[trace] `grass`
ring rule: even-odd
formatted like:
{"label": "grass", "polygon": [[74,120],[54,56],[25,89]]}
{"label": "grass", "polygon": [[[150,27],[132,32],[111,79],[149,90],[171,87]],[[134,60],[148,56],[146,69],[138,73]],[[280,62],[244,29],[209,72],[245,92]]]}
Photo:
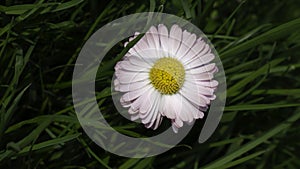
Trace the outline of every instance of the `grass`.
{"label": "grass", "polygon": [[[0,168],[60,168],[65,169],[78,168],[82,169],[89,168],[158,168],[195,169],[199,168],[210,169],[235,168],[242,169],[251,168],[300,169],[299,139],[300,108],[300,80],[299,76],[300,58],[300,3],[296,0],[278,1],[262,1],[256,0],[244,1],[206,0],[139,1],[135,0],[124,1],[68,0],[2,0],[0,4],[0,126]],[[223,63],[227,79],[227,104],[220,124],[213,136],[205,144],[198,144],[198,135],[202,124],[199,120],[189,134],[180,144],[167,152],[151,158],[135,159],[120,157],[105,151],[93,143],[83,131],[77,119],[73,108],[71,90],[73,67],[78,54],[84,43],[96,30],[105,24],[124,15],[146,11],[164,12],[176,15],[190,21],[205,32],[216,48]],[[106,118],[118,131],[134,136],[144,135],[145,130],[134,124],[122,119],[111,104],[110,84],[114,64],[124,53],[120,44],[104,58],[102,70],[106,72],[97,78],[98,89],[97,98],[101,110],[106,113]]]}

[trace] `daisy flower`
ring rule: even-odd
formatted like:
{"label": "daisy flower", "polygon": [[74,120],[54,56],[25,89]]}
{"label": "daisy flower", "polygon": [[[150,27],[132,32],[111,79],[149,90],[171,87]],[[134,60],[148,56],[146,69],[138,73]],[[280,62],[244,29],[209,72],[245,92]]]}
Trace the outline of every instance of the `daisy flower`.
{"label": "daisy flower", "polygon": [[[210,104],[216,97],[214,93],[218,84],[213,78],[214,74],[218,70],[215,63],[210,62],[216,57],[212,52],[210,46],[201,37],[197,38],[195,34],[188,32],[177,25],[173,25],[170,30],[163,24],[159,24],[157,27],[152,26],[145,34],[127,53],[122,60],[117,63],[115,67],[115,76],[114,85],[116,91],[122,92],[122,96],[119,101],[123,107],[128,109],[132,121],[139,119],[148,128],[157,129],[161,122],[163,117],[165,117],[171,120],[173,130],[176,134],[179,128],[185,123],[191,124],[196,119],[203,118],[205,112]],[[130,42],[140,34],[136,32],[135,36],[129,39]]]}

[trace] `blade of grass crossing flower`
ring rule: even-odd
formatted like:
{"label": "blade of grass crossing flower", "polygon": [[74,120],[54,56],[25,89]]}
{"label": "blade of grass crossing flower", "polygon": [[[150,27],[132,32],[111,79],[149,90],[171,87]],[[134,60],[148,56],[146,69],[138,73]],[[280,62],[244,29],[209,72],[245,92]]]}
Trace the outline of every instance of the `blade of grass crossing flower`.
{"label": "blade of grass crossing flower", "polygon": [[300,110],[298,109],[293,116],[292,116],[285,121],[281,123],[272,129],[262,135],[256,139],[244,145],[237,150],[224,157],[222,157],[214,161],[203,167],[203,169],[214,169],[219,168],[226,164],[227,164],[236,158],[247,152],[248,152],[257,146],[263,143],[272,137],[285,130],[288,128],[296,121],[300,118]]}

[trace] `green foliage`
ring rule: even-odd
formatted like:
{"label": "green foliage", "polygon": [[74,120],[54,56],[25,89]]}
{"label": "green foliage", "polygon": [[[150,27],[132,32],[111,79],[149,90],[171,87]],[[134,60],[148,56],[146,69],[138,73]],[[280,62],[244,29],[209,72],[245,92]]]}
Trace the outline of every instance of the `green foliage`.
{"label": "green foliage", "polygon": [[[296,0],[278,1],[262,1],[188,0],[173,0],[169,1],[159,0],[142,1],[132,0],[127,1],[67,0],[2,0],[0,4],[0,126],[0,168],[120,168],[124,169],[131,168],[202,168],[206,169],[235,168],[241,169],[254,168],[300,169],[300,132],[299,124],[300,112],[300,80],[299,76],[300,60],[300,2]],[[227,76],[227,103],[221,123],[211,139],[203,144],[198,144],[197,139],[202,124],[200,119],[191,132],[178,146],[163,154],[154,157],[142,159],[131,159],[117,156],[105,151],[93,143],[83,131],[77,120],[73,107],[71,91],[72,73],[75,61],[85,41],[99,28],[108,22],[128,14],[148,11],[171,13],[189,20],[203,30],[219,52]],[[100,107],[107,119],[118,131],[131,136],[143,136],[149,132],[135,124],[125,120],[118,114],[112,105],[110,87],[114,64],[123,56],[128,48],[123,50],[121,41],[104,59],[101,70],[102,74],[97,77],[97,91],[96,96]]]}

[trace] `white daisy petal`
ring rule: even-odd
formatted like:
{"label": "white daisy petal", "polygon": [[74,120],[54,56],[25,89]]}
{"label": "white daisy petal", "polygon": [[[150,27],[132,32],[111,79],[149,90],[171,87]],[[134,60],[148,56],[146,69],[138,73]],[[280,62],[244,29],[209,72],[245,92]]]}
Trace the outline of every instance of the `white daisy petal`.
{"label": "white daisy petal", "polygon": [[147,115],[150,110],[150,107],[151,109],[153,103],[152,100],[153,98],[151,96],[153,92],[153,91],[154,90],[150,89],[151,90],[146,93],[142,103],[139,110],[140,112],[140,116],[141,118],[141,114],[145,114]]}
{"label": "white daisy petal", "polygon": [[211,72],[203,72],[205,73],[195,74],[186,74],[186,79],[193,78],[197,81],[202,81],[209,80],[213,79],[213,73]]}
{"label": "white daisy petal", "polygon": [[206,64],[212,61],[215,57],[213,54],[207,54],[203,56],[193,60],[187,64],[186,65],[187,68],[190,69],[198,67]]}
{"label": "white daisy petal", "polygon": [[197,43],[190,51],[186,56],[187,57],[182,58],[182,62],[186,65],[192,61],[199,58],[200,57],[206,54],[210,53],[211,50],[210,49],[209,45],[203,42],[199,43]]}
{"label": "white daisy petal", "polygon": [[135,32],[134,36],[130,38],[129,37],[129,41],[124,43],[124,47],[126,47],[128,44],[130,42],[136,38],[140,33],[141,32]]}
{"label": "white daisy petal", "polygon": [[215,63],[213,63],[203,66],[192,69],[191,69],[188,71],[192,74],[199,74],[207,72],[209,72],[215,69],[216,66]]}
{"label": "white daisy petal", "polygon": [[131,106],[128,111],[129,114],[132,115],[138,114],[138,111],[133,109]]}
{"label": "white daisy petal", "polygon": [[139,115],[137,114],[131,116],[131,121],[135,121],[135,120],[139,119]]}
{"label": "white daisy petal", "polygon": [[167,55],[168,57],[168,50],[169,52],[168,43],[169,45],[168,31],[167,27],[162,24],[159,24],[158,26],[158,30],[160,41],[161,47],[166,57]]}
{"label": "white daisy petal", "polygon": [[182,100],[180,100],[180,95],[176,94],[175,95],[169,96],[166,95],[164,99],[165,99],[165,106],[163,110],[165,116],[170,119],[174,119],[177,115],[178,114],[179,114],[182,109]]}
{"label": "white daisy petal", "polygon": [[138,82],[126,84],[117,84],[117,82],[115,82],[115,86],[118,86],[118,91],[124,92],[133,91],[144,87],[148,85],[149,85],[150,82],[147,80],[139,82]]}
{"label": "white daisy petal", "polygon": [[154,124],[147,124],[153,128],[153,130],[156,130],[161,123],[162,121],[162,117],[160,113],[159,112],[157,116]]}
{"label": "white daisy petal", "polygon": [[181,43],[180,47],[177,52],[176,55],[179,60],[186,55],[191,48],[191,46],[193,46],[196,41],[196,35],[190,33],[185,30],[184,32],[183,30],[182,38],[183,42]]}
{"label": "white daisy petal", "polygon": [[206,44],[206,43],[200,40],[199,42],[199,38],[198,38],[195,44],[191,48],[185,56],[181,58],[181,60],[184,64],[188,61],[192,59],[197,56],[197,54],[201,52],[204,48]]}
{"label": "white daisy petal", "polygon": [[196,104],[198,106],[206,106],[206,104],[207,104],[209,100],[201,97],[198,90],[197,91],[197,86],[195,84],[189,83],[185,83],[181,90],[180,91],[181,94],[187,99],[194,104]]}
{"label": "white daisy petal", "polygon": [[[156,27],[152,26],[145,34],[125,55],[122,61],[118,62],[115,67],[115,78],[114,82],[115,90],[124,93],[120,100],[122,106],[128,108],[128,112],[131,116],[131,120],[141,119],[146,128],[151,128],[155,130],[161,123],[164,116],[171,120],[173,130],[176,134],[185,123],[191,124],[197,119],[204,117],[204,113],[209,107],[209,105],[216,97],[214,93],[219,83],[214,79],[214,74],[218,69],[215,63],[211,63],[216,56],[211,51],[210,46],[200,37],[197,39],[196,35],[187,31],[183,31],[178,25],[173,25],[170,30],[163,24],[160,24]],[[129,39],[129,42],[136,38],[138,33]]]}
{"label": "white daisy petal", "polygon": [[154,91],[152,91],[151,96],[150,95],[151,100],[146,100],[147,104],[149,104],[149,107],[147,105],[143,104],[142,103],[141,109],[143,109],[146,105],[146,109],[148,108],[146,111],[146,113],[142,113],[142,110],[140,111],[140,117],[147,128],[154,128],[156,129],[161,121],[161,114],[159,113],[160,95],[158,92]]}
{"label": "white daisy petal", "polygon": [[176,127],[176,126],[173,122],[172,124],[172,128],[174,132],[174,133],[178,133],[178,127]]}
{"label": "white daisy petal", "polygon": [[139,66],[141,67],[150,69],[153,63],[153,61],[154,60],[145,58],[141,58],[134,56],[133,57],[129,57],[129,59],[128,59],[130,63],[132,63],[134,65]]}
{"label": "white daisy petal", "polygon": [[214,89],[211,89],[211,88],[199,85],[197,83],[195,80],[187,80],[186,82],[189,87],[197,87],[189,90],[193,90],[199,94],[201,94],[198,96],[205,95],[209,95],[207,96],[213,95],[214,91]]}
{"label": "white daisy petal", "polygon": [[172,121],[177,128],[181,128],[183,125],[183,121],[178,117]]}
{"label": "white daisy petal", "polygon": [[213,88],[217,86],[218,86],[218,81],[214,80],[210,81],[201,81],[197,82],[196,81],[197,85],[201,85],[201,86]]}
{"label": "white daisy petal", "polygon": [[183,109],[182,113],[178,116],[181,120],[185,122],[192,123],[194,119],[204,118],[202,117],[204,117],[204,113],[200,110],[202,110],[201,107],[197,106],[196,106],[189,101],[187,101],[189,100],[183,97],[183,99],[182,99],[184,106],[185,104],[185,109]]}
{"label": "white daisy petal", "polygon": [[169,37],[169,41],[168,45],[169,53],[171,56],[172,57],[174,57],[181,43],[182,35],[182,29],[177,25],[173,25],[171,28]]}
{"label": "white daisy petal", "polygon": [[150,38],[147,38],[149,46],[155,48],[157,50],[161,49],[160,48],[160,44],[158,30],[155,28],[157,27],[151,26],[149,30],[146,34],[146,35],[150,35],[148,37]]}
{"label": "white daisy petal", "polygon": [[131,64],[129,61],[121,61],[118,63],[121,63],[117,66],[116,64],[115,69],[116,71],[120,69],[131,71],[137,72],[137,71],[141,72],[145,72],[150,70],[149,68],[145,67],[143,67],[136,65]]}
{"label": "white daisy petal", "polygon": [[130,83],[146,80],[148,79],[148,73],[142,72],[134,72],[119,70],[117,74],[116,75],[117,78],[119,79],[120,83],[128,83],[126,84]]}
{"label": "white daisy petal", "polygon": [[137,90],[131,91],[124,94],[124,95],[120,98],[126,102],[129,102],[139,97],[149,90],[151,87],[149,84],[148,86],[146,86],[143,88],[141,88]]}
{"label": "white daisy petal", "polygon": [[145,59],[145,58],[149,59],[153,58],[157,58],[159,56],[156,56],[156,51],[154,47],[153,49],[153,47],[149,45],[148,41],[149,35],[145,34],[136,44],[133,48],[130,48],[134,50],[132,51],[129,50],[129,51],[132,55],[136,55],[140,57],[141,58]]}

